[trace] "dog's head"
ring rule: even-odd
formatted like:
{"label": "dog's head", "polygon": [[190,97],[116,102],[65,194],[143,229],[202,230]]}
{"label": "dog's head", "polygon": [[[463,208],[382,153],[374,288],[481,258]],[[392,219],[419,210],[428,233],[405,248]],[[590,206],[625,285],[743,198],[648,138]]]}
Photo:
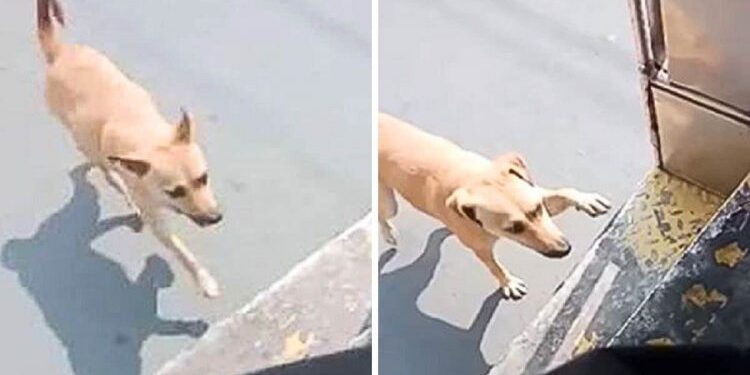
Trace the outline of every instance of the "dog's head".
{"label": "dog's head", "polygon": [[149,151],[148,153],[136,155],[112,156],[108,158],[122,174],[132,179],[137,179],[138,185],[151,200],[169,208],[176,212],[188,217],[200,226],[206,226],[218,223],[223,218],[210,186],[207,164],[203,152],[195,141],[195,122],[187,112],[183,111],[182,117],[175,129],[173,137],[170,143]]}
{"label": "dog's head", "polygon": [[524,160],[518,154],[505,154],[495,159],[490,169],[480,178],[457,189],[446,199],[446,205],[463,217],[482,227],[486,231],[498,237],[506,237],[535,250],[548,257],[563,257],[570,252],[571,246],[560,230],[553,222],[544,205],[543,192],[532,183]]}

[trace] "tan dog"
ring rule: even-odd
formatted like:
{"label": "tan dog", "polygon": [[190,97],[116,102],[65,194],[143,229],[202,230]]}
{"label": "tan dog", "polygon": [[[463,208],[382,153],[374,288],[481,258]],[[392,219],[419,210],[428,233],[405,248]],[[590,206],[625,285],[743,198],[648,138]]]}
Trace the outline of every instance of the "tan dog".
{"label": "tan dog", "polygon": [[492,251],[495,241],[505,236],[548,257],[563,257],[571,251],[571,245],[550,218],[572,206],[593,216],[604,214],[610,207],[610,203],[598,194],[583,193],[574,189],[547,190],[532,183],[524,160],[517,154],[505,154],[491,161],[480,155],[467,151],[444,139],[427,133],[392,116],[381,114],[379,118],[379,222],[384,241],[396,245],[395,230],[389,220],[398,213],[394,190],[419,210],[441,221],[466,246],[471,249],[497,279],[505,295],[516,300],[526,294],[526,287],[522,280],[515,277],[494,260]]}
{"label": "tan dog", "polygon": [[46,98],[50,109],[71,132],[79,150],[103,172],[108,182],[123,195],[128,203],[151,229],[160,242],[173,251],[192,276],[207,297],[216,297],[220,293],[218,283],[179,239],[167,229],[163,215],[166,208],[185,215],[201,226],[211,225],[220,221],[222,217],[209,185],[205,157],[194,139],[195,123],[186,111],[177,125],[169,124],[159,113],[149,94],[142,88],[130,80],[106,57],[90,47],[63,43],[58,36],[58,25],[53,24],[52,16],[61,27],[64,23],[62,10],[57,0],[37,0],[38,38],[47,64],[46,75]]}

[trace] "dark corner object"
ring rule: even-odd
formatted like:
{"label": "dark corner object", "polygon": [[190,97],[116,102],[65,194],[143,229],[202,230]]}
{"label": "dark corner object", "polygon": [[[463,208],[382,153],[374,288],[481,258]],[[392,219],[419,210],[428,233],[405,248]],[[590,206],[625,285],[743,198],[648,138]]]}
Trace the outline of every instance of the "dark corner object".
{"label": "dark corner object", "polygon": [[592,375],[596,374],[619,375],[668,374],[674,373],[685,374],[737,375],[750,373],[750,350],[724,346],[646,346],[644,347],[627,347],[598,349],[576,358],[565,364],[547,373],[547,375]]}
{"label": "dark corner object", "polygon": [[260,371],[247,374],[245,375],[294,375],[298,374],[303,375],[368,375],[372,373],[371,360],[371,345],[351,349],[327,355],[319,356],[310,358],[300,361],[275,367],[264,369]]}

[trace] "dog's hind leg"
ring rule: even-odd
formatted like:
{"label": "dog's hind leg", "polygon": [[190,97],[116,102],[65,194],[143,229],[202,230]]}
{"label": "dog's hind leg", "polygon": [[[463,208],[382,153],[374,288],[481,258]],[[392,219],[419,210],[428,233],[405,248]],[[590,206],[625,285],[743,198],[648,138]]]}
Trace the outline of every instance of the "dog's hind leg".
{"label": "dog's hind leg", "polygon": [[382,235],[385,242],[393,246],[397,246],[397,232],[394,226],[389,220],[396,216],[397,210],[397,204],[393,189],[379,181],[378,186],[378,217],[381,235]]}
{"label": "dog's hind leg", "polygon": [[203,295],[209,298],[216,298],[221,294],[219,284],[210,273],[198,260],[195,256],[179,238],[168,230],[164,222],[159,218],[158,214],[152,214],[146,213],[143,217],[145,222],[149,225],[157,239],[168,249],[172,250],[182,264],[189,272],[202,291]]}
{"label": "dog's hind leg", "polygon": [[611,203],[607,199],[596,193],[586,193],[570,188],[562,188],[564,189],[544,190],[544,203],[548,212],[552,216],[557,215],[574,206],[577,210],[586,212],[590,216],[595,217],[607,213],[611,207]]}

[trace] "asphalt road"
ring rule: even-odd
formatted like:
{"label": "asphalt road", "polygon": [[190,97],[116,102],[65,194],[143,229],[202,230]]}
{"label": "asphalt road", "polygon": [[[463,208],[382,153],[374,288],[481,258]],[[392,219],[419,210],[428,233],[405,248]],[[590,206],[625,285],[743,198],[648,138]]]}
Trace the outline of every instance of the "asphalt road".
{"label": "asphalt road", "polygon": [[36,43],[34,1],[12,0],[3,4],[0,22],[0,170],[4,171],[0,191],[0,222],[2,318],[0,324],[0,374],[148,374],[192,342],[209,324],[237,309],[325,241],[366,213],[370,207],[370,3],[339,0],[262,1],[163,0],[146,2],[80,0],[62,0],[69,25],[64,38],[96,46],[153,93],[164,113],[176,120],[180,105],[192,110],[199,122],[198,136],[208,156],[214,189],[225,210],[225,221],[216,229],[198,230],[179,219],[181,235],[223,285],[224,296],[214,301],[202,300],[186,274],[148,234],[135,234],[116,220],[100,221],[129,213],[119,196],[106,186],[97,172],[71,171],[83,161],[63,128],[45,110],[42,93],[43,69]]}
{"label": "asphalt road", "polygon": [[[380,99],[380,108],[489,157],[512,150],[524,154],[536,183],[549,187],[573,187],[605,194],[617,205],[622,204],[651,166],[652,154],[639,100],[635,56],[626,2],[586,0],[575,2],[503,0],[380,0]],[[484,374],[502,355],[509,341],[521,331],[564,279],[611,216],[594,219],[573,211],[555,219],[574,245],[574,253],[562,260],[548,259],[511,242],[499,242],[494,253],[513,273],[526,281],[530,293],[520,302],[501,301],[489,272],[449,234],[439,230],[439,223],[422,215],[402,201],[395,223],[400,232],[399,247],[392,251],[380,240],[381,263],[386,261],[380,280],[380,369],[383,374]]]}

